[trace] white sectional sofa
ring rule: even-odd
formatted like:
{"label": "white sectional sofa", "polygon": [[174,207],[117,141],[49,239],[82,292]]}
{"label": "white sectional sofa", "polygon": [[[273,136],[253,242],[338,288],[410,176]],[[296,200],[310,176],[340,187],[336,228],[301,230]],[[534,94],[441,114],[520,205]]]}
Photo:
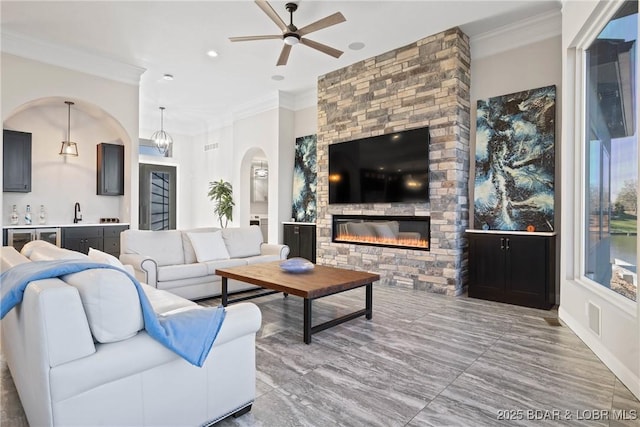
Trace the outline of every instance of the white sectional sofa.
{"label": "white sectional sofa", "polygon": [[[223,228],[202,228],[190,230],[169,230],[165,231],[127,230],[121,233],[121,247],[120,262],[133,266],[137,279],[158,289],[165,290],[186,298],[193,300],[221,295],[221,278],[215,274],[215,269],[286,259],[290,248],[285,245],[264,243],[261,231],[258,226]],[[255,288],[255,286],[233,280],[229,280],[229,292],[235,292]]]}
{"label": "white sectional sofa", "polygon": [[[56,278],[33,281],[26,288],[22,302],[12,309],[2,320],[2,348],[30,426],[191,426],[208,425],[231,415],[239,415],[249,410],[255,398],[255,335],[261,324],[261,313],[253,303],[240,303],[226,308],[226,317],[210,352],[202,367],[193,366],[149,336],[144,329],[139,297],[131,281],[120,271],[108,269],[93,269]],[[2,247],[0,254],[2,272],[17,264],[35,260],[82,258],[86,255],[42,243],[23,249],[24,256],[11,247]],[[200,308],[194,302],[143,284],[144,291],[156,312],[160,314]]]}

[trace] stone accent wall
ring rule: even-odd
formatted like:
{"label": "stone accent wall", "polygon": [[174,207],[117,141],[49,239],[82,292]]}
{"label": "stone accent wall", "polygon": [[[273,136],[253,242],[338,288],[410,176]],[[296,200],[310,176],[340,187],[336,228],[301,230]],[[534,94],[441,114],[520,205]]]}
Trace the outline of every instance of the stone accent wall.
{"label": "stone accent wall", "polygon": [[[470,54],[468,37],[456,27],[384,54],[362,61],[320,77],[318,83],[318,138],[317,145],[318,179],[317,260],[321,264],[360,269],[379,273],[383,281],[395,285],[455,295],[463,292],[467,274],[465,230],[469,222],[468,186],[470,153],[469,136],[470,106]],[[430,126],[430,202],[417,204],[398,203],[386,204],[328,205],[328,145],[340,142],[425,126]],[[335,214],[431,216],[431,251],[424,251],[331,243],[331,218]]]}

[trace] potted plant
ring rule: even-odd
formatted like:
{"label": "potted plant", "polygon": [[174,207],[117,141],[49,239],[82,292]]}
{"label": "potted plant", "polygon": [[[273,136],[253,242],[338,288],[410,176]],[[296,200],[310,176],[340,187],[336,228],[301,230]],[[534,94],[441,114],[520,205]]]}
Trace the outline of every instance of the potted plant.
{"label": "potted plant", "polygon": [[[227,228],[228,221],[232,220],[232,214],[234,203],[232,195],[232,184],[221,179],[218,181],[213,181],[209,183],[209,190],[208,195],[209,199],[215,203],[214,213],[218,216],[221,228]],[[225,221],[223,225],[223,217]]]}

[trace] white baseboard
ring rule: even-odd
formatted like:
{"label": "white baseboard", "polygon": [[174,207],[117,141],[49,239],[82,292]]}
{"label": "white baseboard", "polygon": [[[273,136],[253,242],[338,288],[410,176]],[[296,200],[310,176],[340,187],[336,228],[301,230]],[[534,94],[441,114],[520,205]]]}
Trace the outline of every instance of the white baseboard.
{"label": "white baseboard", "polygon": [[640,377],[632,372],[628,367],[621,363],[617,357],[613,354],[595,337],[593,333],[588,330],[560,306],[558,310],[558,316],[594,353],[635,396],[640,400]]}

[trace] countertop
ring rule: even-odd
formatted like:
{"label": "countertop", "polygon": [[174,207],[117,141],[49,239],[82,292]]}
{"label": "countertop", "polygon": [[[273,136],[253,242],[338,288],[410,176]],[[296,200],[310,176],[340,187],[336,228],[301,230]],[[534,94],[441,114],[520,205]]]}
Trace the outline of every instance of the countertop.
{"label": "countertop", "polygon": [[315,226],[316,224],[317,223],[303,222],[287,221],[283,221],[282,224],[286,224],[303,225],[311,225]]}
{"label": "countertop", "polygon": [[464,231],[468,233],[489,234],[499,234],[522,235],[527,235],[548,236],[554,236],[558,233],[554,232],[543,232],[513,231],[491,230],[471,229],[467,229]]}
{"label": "countertop", "polygon": [[122,222],[116,223],[80,223],[58,224],[37,224],[27,225],[23,224],[17,225],[3,225],[2,228],[5,229],[23,229],[46,228],[65,228],[78,227],[101,226],[128,226],[131,224]]}

